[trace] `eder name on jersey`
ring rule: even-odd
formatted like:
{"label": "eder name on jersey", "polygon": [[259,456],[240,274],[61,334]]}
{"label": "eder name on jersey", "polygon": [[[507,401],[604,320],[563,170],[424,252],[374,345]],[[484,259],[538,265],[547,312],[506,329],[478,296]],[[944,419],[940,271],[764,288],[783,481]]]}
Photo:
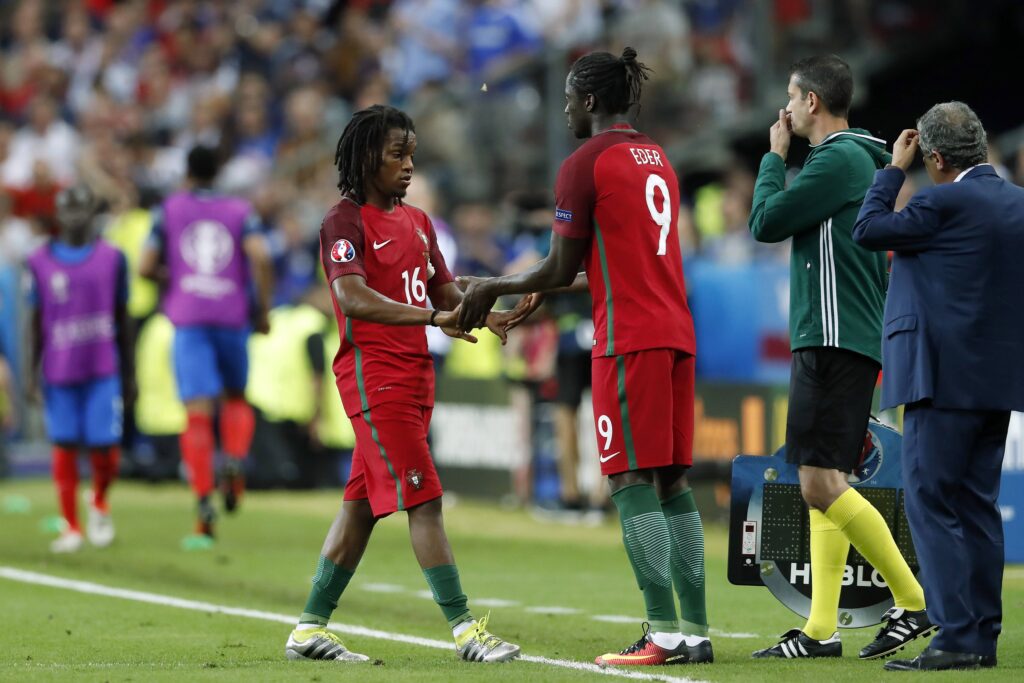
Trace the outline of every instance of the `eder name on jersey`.
{"label": "eder name on jersey", "polygon": [[653,348],[669,348],[695,355],[694,329],[686,295],[678,233],[679,187],[677,177],[660,145],[625,124],[619,124],[589,139],[561,165],[555,186],[556,210],[553,230],[564,237],[591,240],[584,260],[593,300],[593,356],[614,356]]}

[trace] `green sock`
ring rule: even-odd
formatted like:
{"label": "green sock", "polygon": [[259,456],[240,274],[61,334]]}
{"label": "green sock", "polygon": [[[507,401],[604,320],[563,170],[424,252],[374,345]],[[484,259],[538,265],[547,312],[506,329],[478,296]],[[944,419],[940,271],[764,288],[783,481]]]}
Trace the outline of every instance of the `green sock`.
{"label": "green sock", "polygon": [[651,631],[674,633],[679,631],[679,627],[670,575],[671,545],[667,523],[653,486],[649,484],[637,484],[623,487],[611,495],[618,510],[623,531],[624,545],[638,583],[643,595]]}
{"label": "green sock", "polygon": [[690,488],[661,503],[661,508],[667,521],[672,546],[671,565],[673,583],[679,596],[681,629],[684,634],[706,636],[708,631],[705,596],[705,578],[704,535],[700,516]]}
{"label": "green sock", "polygon": [[423,570],[424,575],[431,590],[435,601],[441,609],[450,626],[453,627],[471,617],[467,604],[467,597],[462,590],[457,567],[453,565],[441,565]]}
{"label": "green sock", "polygon": [[320,556],[316,572],[312,580],[313,585],[304,611],[300,617],[299,623],[317,623],[321,625],[326,625],[337,606],[338,601],[354,573],[332,562],[328,558]]}

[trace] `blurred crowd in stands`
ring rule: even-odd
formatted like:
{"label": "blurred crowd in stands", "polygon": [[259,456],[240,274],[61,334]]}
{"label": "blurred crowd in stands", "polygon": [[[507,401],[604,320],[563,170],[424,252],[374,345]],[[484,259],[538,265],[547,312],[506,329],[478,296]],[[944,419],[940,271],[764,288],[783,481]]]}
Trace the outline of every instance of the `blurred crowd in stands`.
{"label": "blurred crowd in stands", "polygon": [[[828,45],[830,52],[851,44],[886,40],[886,28],[913,21],[922,4],[912,0],[820,2],[803,0],[336,0],[19,0],[0,3],[0,270],[12,271],[53,232],[54,195],[75,182],[86,182],[105,201],[100,230],[134,262],[151,226],[149,210],[183,182],[186,151],[197,142],[217,147],[225,162],[217,187],[250,198],[259,214],[275,261],[277,317],[282,321],[299,307],[320,312],[313,326],[278,324],[276,330],[309,330],[323,341],[273,337],[261,353],[333,353],[326,289],[319,286],[318,233],[321,217],[336,200],[335,144],[351,112],[386,101],[406,109],[417,123],[417,172],[407,201],[426,210],[434,220],[447,260],[458,274],[491,275],[522,267],[545,253],[551,217],[552,140],[572,151],[561,112],[564,75],[575,58],[589,50],[634,46],[655,74],[645,89],[641,127],[667,149],[738,119],[754,99],[767,63],[784,71],[795,45]],[[755,169],[724,158],[699,187],[688,185],[680,221],[684,253],[728,265],[757,261],[786,262],[786,251],[753,242],[746,228]],[[468,352],[443,337],[430,339],[444,374],[481,378],[510,376],[542,386],[555,378],[557,358],[589,353],[589,344],[574,343],[586,328],[587,302],[571,302],[522,332],[504,358],[497,344]],[[169,369],[158,367],[171,333],[155,313],[158,295],[152,284],[134,277],[129,310],[139,324],[139,430],[172,443],[182,415],[175,411]],[[254,404],[271,419],[293,423],[304,438],[343,450],[351,435],[319,427],[321,405],[302,405],[297,413],[273,402],[274,382],[259,382]],[[0,360],[0,414],[14,425],[7,369]],[[0,349],[17,371],[11,348],[17,331],[0,331]],[[17,323],[10,300],[0,298],[0,327]],[[293,472],[279,475],[296,481],[308,476]]]}

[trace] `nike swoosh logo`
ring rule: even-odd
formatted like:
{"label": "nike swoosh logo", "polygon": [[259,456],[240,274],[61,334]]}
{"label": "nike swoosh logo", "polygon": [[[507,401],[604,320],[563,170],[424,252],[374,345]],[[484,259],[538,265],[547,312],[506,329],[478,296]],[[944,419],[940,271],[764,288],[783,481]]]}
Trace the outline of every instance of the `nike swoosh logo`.
{"label": "nike swoosh logo", "polygon": [[391,239],[386,240],[386,241],[379,243],[375,240],[373,244],[373,249],[377,250],[385,246],[393,240]]}
{"label": "nike swoosh logo", "polygon": [[618,451],[616,452],[606,456],[600,456],[599,460],[602,464],[610,460],[615,457],[622,452]]}

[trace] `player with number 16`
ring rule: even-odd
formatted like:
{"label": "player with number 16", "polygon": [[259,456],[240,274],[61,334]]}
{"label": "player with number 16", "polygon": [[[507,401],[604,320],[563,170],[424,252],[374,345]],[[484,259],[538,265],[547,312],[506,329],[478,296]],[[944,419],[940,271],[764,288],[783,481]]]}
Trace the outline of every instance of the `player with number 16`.
{"label": "player with number 16", "polygon": [[[423,211],[402,202],[412,179],[416,137],[413,121],[403,112],[389,106],[375,105],[355,113],[339,139],[336,153],[341,199],[326,215],[321,226],[321,259],[331,291],[341,342],[333,364],[341,399],[356,432],[356,446],[342,506],[324,541],[307,604],[284,648],[287,658],[365,663],[370,657],[349,651],[326,625],[363,555],[377,520],[399,511],[406,511],[413,550],[434,598],[449,623],[459,658],[475,662],[503,662],[517,657],[521,648],[486,631],[487,617],[477,620],[471,615],[443,524],[441,484],[430,454],[427,439],[434,398],[434,372],[424,326],[435,325],[453,337],[475,342],[476,338],[455,328],[462,296],[441,255],[431,221]],[[505,341],[505,326],[520,314],[516,311],[488,314],[486,324]]]}

